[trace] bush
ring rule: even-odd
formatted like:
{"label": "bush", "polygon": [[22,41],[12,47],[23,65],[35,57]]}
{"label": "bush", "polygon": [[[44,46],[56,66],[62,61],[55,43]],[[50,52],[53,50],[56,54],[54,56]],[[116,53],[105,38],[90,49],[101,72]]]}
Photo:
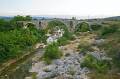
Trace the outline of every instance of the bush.
{"label": "bush", "polygon": [[99,49],[103,49],[106,53],[108,56],[112,58],[112,61],[110,62],[114,63],[112,65],[114,69],[117,68],[120,72],[120,36],[119,38],[120,32],[116,32],[111,34],[105,39],[108,40],[104,43],[100,45],[99,44]]}
{"label": "bush", "polygon": [[62,46],[68,44],[68,42],[69,42],[67,38],[63,37],[59,38],[57,42],[59,46]]}
{"label": "bush", "polygon": [[103,27],[101,30],[101,36],[102,36],[112,33],[116,32],[118,29],[118,27],[114,25],[107,27]]}
{"label": "bush", "polygon": [[48,62],[48,59],[51,60],[60,58],[62,55],[62,53],[59,49],[57,44],[55,43],[48,45],[45,50],[45,52],[43,56],[43,57],[45,60],[46,61],[47,60]]}
{"label": "bush", "polygon": [[92,30],[96,31],[100,29],[101,29],[102,25],[96,24],[94,24],[90,26]]}
{"label": "bush", "polygon": [[0,32],[4,31],[8,31],[13,29],[14,27],[12,24],[11,25],[9,21],[5,21],[4,19],[0,19]]}
{"label": "bush", "polygon": [[108,61],[102,60],[98,60],[94,57],[91,55],[87,54],[84,59],[85,60],[81,63],[81,67],[89,67],[87,68],[92,69],[100,73],[104,73],[108,70],[110,65]]}
{"label": "bush", "polygon": [[[12,58],[16,58],[23,54],[23,51],[30,49],[32,46],[38,42],[45,42],[46,38],[45,34],[45,30],[40,30],[36,29],[34,25],[32,24],[28,24],[28,28],[24,29],[23,28],[19,28],[16,23],[18,22],[16,21],[31,21],[32,18],[29,16],[24,17],[22,16],[15,16],[14,18],[9,21],[8,21],[1,19],[0,20],[0,63],[4,61],[5,60]],[[23,27],[22,24],[19,26]]]}
{"label": "bush", "polygon": [[18,56],[23,54],[22,52],[26,49],[30,48],[35,44],[40,41],[42,36],[43,38],[44,34],[40,32],[36,29],[32,29],[26,28],[28,29],[16,29],[8,31],[0,32],[0,62],[2,62],[2,61],[10,58],[14,58],[18,57]]}
{"label": "bush", "polygon": [[48,24],[47,28],[50,32],[54,32],[52,31],[57,27],[61,28],[59,29],[64,29],[64,31],[66,27],[67,28],[65,24],[60,21],[56,20],[52,20],[54,21],[50,21]]}

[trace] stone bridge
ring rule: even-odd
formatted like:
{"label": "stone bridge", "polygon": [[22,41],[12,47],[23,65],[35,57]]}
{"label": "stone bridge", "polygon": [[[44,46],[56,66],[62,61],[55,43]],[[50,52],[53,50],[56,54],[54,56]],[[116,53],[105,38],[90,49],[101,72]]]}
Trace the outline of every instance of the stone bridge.
{"label": "stone bridge", "polygon": [[42,29],[46,28],[49,22],[52,21],[56,20],[61,22],[65,24],[68,28],[73,29],[75,29],[75,26],[80,23],[85,22],[89,24],[89,26],[93,24],[97,24],[95,23],[99,24],[103,24],[102,23],[101,21],[94,20],[96,21],[84,21],[80,20],[66,19],[42,19],[40,20],[25,21],[21,21],[23,22],[23,26],[27,26],[28,23],[31,23],[35,25],[37,27],[35,28]]}

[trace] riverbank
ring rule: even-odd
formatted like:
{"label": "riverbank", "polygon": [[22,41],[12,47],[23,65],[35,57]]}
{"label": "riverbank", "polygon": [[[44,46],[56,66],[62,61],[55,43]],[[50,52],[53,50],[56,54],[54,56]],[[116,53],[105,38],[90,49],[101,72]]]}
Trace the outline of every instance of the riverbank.
{"label": "riverbank", "polygon": [[20,57],[16,59],[12,59],[4,63],[3,62],[0,68],[0,77],[4,75],[5,76],[7,72],[8,74],[8,70],[9,72],[12,68],[13,69],[21,63],[28,59],[33,55],[35,54],[35,52],[39,51],[40,48],[39,47],[37,43],[35,46],[34,44],[34,46],[30,48],[26,51],[24,52],[28,52],[26,54],[19,56]]}

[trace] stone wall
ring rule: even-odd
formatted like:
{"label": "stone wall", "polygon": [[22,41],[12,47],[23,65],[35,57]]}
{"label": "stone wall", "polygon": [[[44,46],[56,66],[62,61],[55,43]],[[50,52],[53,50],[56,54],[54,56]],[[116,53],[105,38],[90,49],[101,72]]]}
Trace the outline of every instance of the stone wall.
{"label": "stone wall", "polygon": [[46,28],[49,22],[55,20],[61,21],[63,23],[71,30],[75,29],[75,26],[80,23],[85,22],[89,24],[89,25],[97,23],[98,24],[102,24],[102,22],[98,21],[100,22],[96,21],[83,21],[79,20],[65,19],[43,19],[41,20],[26,21],[22,21],[24,25],[24,27],[27,23],[31,23],[35,25],[37,27],[35,28],[42,29]]}

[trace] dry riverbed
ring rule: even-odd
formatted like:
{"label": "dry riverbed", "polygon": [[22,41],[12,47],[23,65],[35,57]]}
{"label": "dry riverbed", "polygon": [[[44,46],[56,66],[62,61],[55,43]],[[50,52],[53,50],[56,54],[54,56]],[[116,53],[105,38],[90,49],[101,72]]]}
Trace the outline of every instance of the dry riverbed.
{"label": "dry riverbed", "polygon": [[70,43],[64,46],[60,46],[60,48],[62,51],[64,55],[62,55],[64,56],[60,58],[62,59],[57,59],[53,61],[52,62],[50,65],[47,65],[43,62],[45,61],[38,61],[39,57],[40,58],[39,56],[36,62],[34,63],[33,64],[32,68],[30,70],[31,73],[35,73],[37,74],[32,74],[32,77],[26,77],[26,79],[32,79],[33,77],[37,79],[89,79],[89,78],[86,74],[90,73],[89,69],[85,68],[81,68],[80,65],[80,64],[83,60],[84,56],[83,54],[77,51],[77,48],[80,43],[84,43],[91,44],[95,41],[94,40],[95,35],[91,34],[87,33],[89,34],[83,35],[82,35],[78,37],[73,41],[70,41]]}

